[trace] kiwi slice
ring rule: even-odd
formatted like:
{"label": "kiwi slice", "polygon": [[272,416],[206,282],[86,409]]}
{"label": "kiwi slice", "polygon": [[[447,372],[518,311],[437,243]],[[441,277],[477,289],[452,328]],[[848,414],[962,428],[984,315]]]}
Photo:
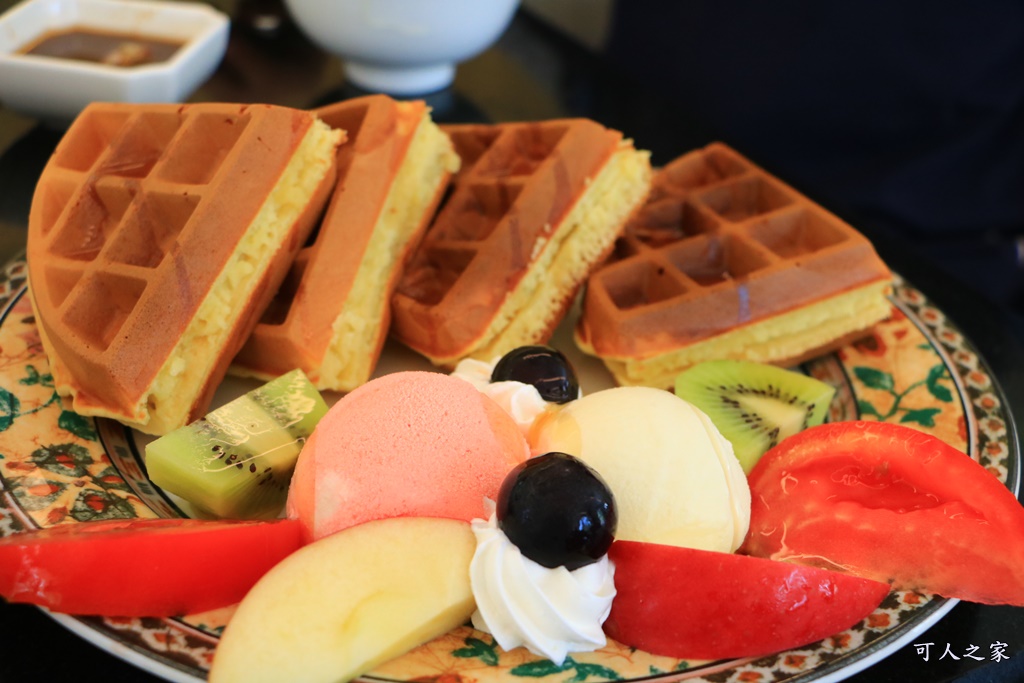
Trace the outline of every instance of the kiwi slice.
{"label": "kiwi slice", "polygon": [[797,372],[755,362],[735,360],[715,360],[696,365],[682,372],[676,379],[675,393],[707,414],[725,438],[732,444],[735,454],[744,470],[748,474],[762,455],[785,438],[812,426],[823,423],[835,392],[831,385]]}
{"label": "kiwi slice", "polygon": [[232,519],[258,519],[278,516],[285,502],[289,483],[301,448],[327,409],[324,399],[301,370],[293,370],[218,408],[196,422],[163,436],[145,446],[145,461],[149,477],[153,483],[191,503],[201,515]]}

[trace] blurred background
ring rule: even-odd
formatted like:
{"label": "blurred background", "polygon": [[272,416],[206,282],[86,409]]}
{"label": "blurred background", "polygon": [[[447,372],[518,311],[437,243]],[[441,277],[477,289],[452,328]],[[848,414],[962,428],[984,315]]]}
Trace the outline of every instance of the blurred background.
{"label": "blurred background", "polygon": [[[535,119],[587,115],[626,132],[660,164],[711,140],[722,140],[878,240],[889,240],[937,266],[971,292],[979,292],[1018,314],[1024,307],[1024,4],[1017,0],[989,0],[984,3],[863,0],[857,3],[821,3],[797,0],[717,2],[713,0],[524,0],[510,27],[493,46],[459,67],[453,87],[429,97],[437,118],[450,121]],[[255,90],[265,102],[307,107],[359,93],[345,82],[340,59],[317,49],[297,28],[280,0],[211,0],[232,19],[232,41],[220,68],[192,99],[245,102]],[[23,242],[21,204],[10,197],[14,189],[31,192],[32,174],[6,178],[0,208],[0,248],[6,254]],[[35,122],[0,107],[0,153],[35,127]],[[11,0],[0,0],[0,11],[16,4]]]}

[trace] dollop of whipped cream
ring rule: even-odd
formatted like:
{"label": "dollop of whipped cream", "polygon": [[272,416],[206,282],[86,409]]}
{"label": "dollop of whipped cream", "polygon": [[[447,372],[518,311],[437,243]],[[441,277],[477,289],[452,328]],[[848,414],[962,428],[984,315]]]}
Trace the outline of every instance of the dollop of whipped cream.
{"label": "dollop of whipped cream", "polygon": [[608,616],[615,593],[614,566],[606,555],[596,562],[571,571],[563,567],[547,568],[524,556],[498,526],[496,516],[493,512],[488,520],[476,519],[471,524],[478,544],[470,566],[471,585],[478,608],[471,618],[474,628],[492,634],[500,647],[507,651],[523,645],[531,652],[548,658],[560,666],[570,652],[593,651],[607,643],[601,626]]}
{"label": "dollop of whipped cream", "polygon": [[467,358],[460,361],[451,374],[470,383],[504,409],[513,419],[525,437],[529,437],[530,431],[537,417],[546,411],[551,404],[545,401],[533,385],[515,381],[490,382],[492,373],[497,361],[489,363],[474,359]]}

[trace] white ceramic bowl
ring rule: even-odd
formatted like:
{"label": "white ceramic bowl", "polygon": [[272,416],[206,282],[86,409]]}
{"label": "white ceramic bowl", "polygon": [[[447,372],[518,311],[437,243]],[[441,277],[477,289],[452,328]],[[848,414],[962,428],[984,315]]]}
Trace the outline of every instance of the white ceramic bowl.
{"label": "white ceramic bowl", "polygon": [[399,95],[423,94],[440,90],[452,82],[457,64],[476,55],[492,44],[506,30],[520,0],[285,0],[285,4],[298,26],[321,48],[342,58],[347,79],[364,89]]}
{"label": "white ceramic bowl", "polygon": [[[224,14],[204,4],[146,0],[26,0],[0,16],[0,102],[12,110],[51,121],[70,121],[91,101],[126,102],[177,102],[185,99],[212,74],[224,56],[230,22]],[[48,32],[66,30],[73,27],[100,32],[125,33],[172,40],[183,44],[172,57],[163,62],[127,67],[55,57],[18,54]]]}

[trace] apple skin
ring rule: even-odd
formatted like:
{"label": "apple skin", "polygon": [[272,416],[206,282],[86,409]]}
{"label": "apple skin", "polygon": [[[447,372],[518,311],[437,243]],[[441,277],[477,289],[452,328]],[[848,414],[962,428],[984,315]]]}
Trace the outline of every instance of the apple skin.
{"label": "apple skin", "polygon": [[191,614],[236,604],[267,571],[302,546],[302,529],[298,521],[236,521],[175,518],[132,518],[59,525],[0,538],[0,601],[36,604],[59,613],[123,617],[153,617]]}
{"label": "apple skin", "polygon": [[476,607],[470,584],[469,566],[476,544],[469,522],[438,518],[396,517],[359,524],[312,543],[295,552],[268,572],[243,599],[224,631],[216,651],[209,677],[210,683],[339,683],[349,680],[468,621]]}
{"label": "apple skin", "polygon": [[761,656],[812,643],[850,628],[873,611],[891,590],[888,584],[818,568],[741,555],[632,541],[615,541],[608,554],[615,566],[616,596],[604,628],[609,638],[654,654],[689,659],[713,660]]}

